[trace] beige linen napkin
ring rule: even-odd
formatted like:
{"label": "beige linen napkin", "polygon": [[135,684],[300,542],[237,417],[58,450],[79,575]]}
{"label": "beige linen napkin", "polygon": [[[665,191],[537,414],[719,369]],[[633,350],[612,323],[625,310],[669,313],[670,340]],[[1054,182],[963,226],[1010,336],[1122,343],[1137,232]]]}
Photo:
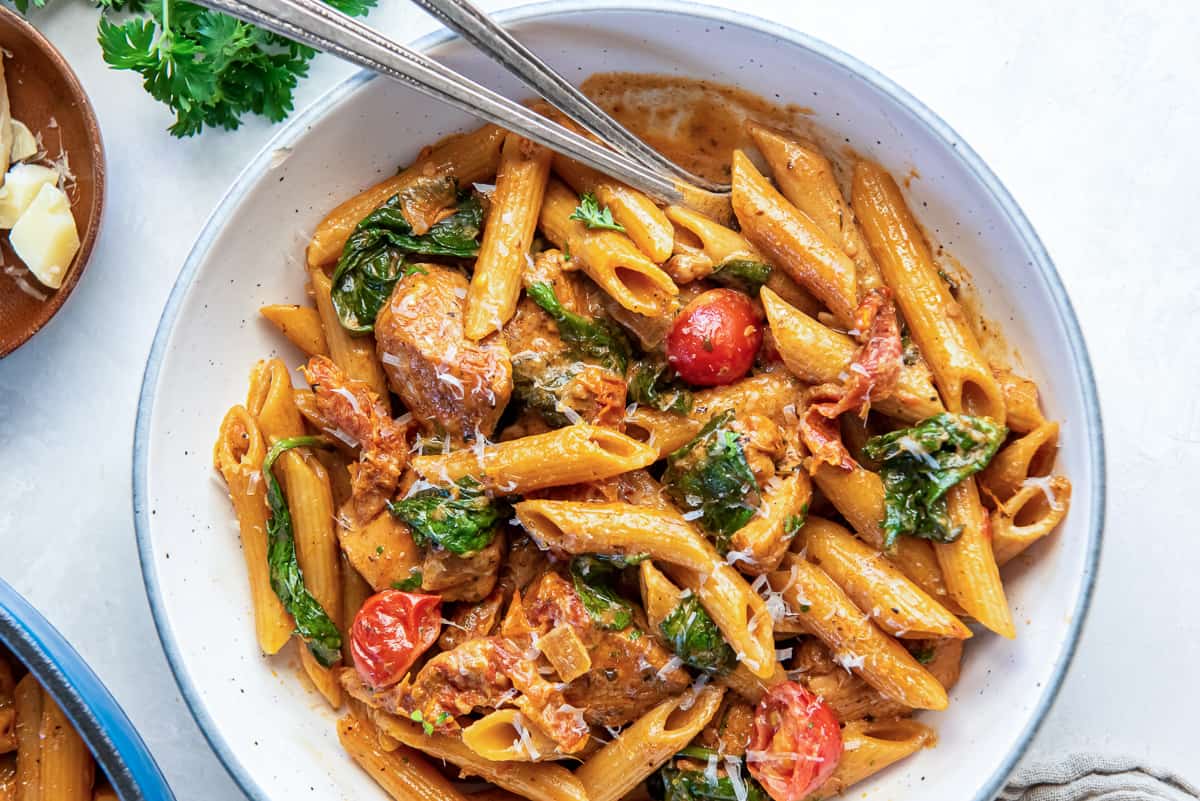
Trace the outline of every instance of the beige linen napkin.
{"label": "beige linen napkin", "polygon": [[1010,779],[996,801],[1197,801],[1200,797],[1200,790],[1178,774],[1145,765],[1129,758],[1107,757],[1091,754],[1075,754],[1063,761],[1052,763],[1040,763],[1021,768]]}

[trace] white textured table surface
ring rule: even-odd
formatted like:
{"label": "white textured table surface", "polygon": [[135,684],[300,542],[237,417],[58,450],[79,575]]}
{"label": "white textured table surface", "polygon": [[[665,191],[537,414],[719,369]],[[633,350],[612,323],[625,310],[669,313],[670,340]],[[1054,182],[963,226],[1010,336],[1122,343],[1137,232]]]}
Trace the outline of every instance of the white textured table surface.
{"label": "white textured table surface", "polygon": [[[1158,4],[1009,2],[984,11],[978,3],[859,0],[851,5],[758,0],[756,13],[822,38],[882,70],[937,111],[988,160],[1030,216],[1055,259],[1081,319],[1099,379],[1109,454],[1109,516],[1098,588],[1077,658],[1028,759],[1047,759],[1077,748],[1124,752],[1172,767],[1200,781],[1194,726],[1200,710],[1194,679],[1200,660],[1200,629],[1195,622],[1194,583],[1200,572],[1200,529],[1194,508],[1200,470],[1200,340],[1192,324],[1200,314],[1200,249],[1196,244],[1200,125],[1196,49],[1200,28],[1192,0]],[[169,116],[143,93],[135,75],[105,69],[95,42],[95,14],[81,4],[58,0],[58,7],[36,14],[33,21],[64,51],[96,104],[107,147],[110,180],[106,224],[89,270],[63,311],[34,340],[0,363],[0,574],[39,607],[82,653],[131,715],[181,799],[238,799],[240,794],[210,752],[180,698],[153,629],[136,555],[130,497],[132,433],[143,364],[164,302],[196,233],[239,169],[273,132],[261,122],[179,143],[164,132]],[[400,37],[416,37],[434,24],[401,0],[383,0],[373,22]],[[301,106],[350,72],[348,67],[322,58],[299,93]]]}

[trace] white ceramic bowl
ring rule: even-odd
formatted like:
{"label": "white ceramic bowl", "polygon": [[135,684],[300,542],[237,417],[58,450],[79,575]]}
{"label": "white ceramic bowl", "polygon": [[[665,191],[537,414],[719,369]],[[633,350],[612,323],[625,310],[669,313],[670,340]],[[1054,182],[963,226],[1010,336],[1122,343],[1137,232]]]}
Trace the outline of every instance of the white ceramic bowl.
{"label": "white ceramic bowl", "polygon": [[[280,351],[293,364],[301,360],[255,311],[264,302],[303,302],[302,248],[311,230],[329,208],[412,159],[421,145],[478,122],[387,80],[355,77],[292,121],[240,177],[205,227],[169,300],[148,362],[137,426],[134,487],[139,542],[148,592],[165,648],[186,700],[219,756],[249,796],[258,801],[299,797],[382,799],[383,793],[340,751],[330,710],[300,682],[287,661],[264,661],[255,644],[244,566],[226,496],[211,476],[210,453],[218,422],[228,407],[244,398],[248,371],[255,360]],[[1008,583],[1019,635],[1015,643],[984,635],[972,642],[948,712],[926,716],[939,730],[940,744],[855,789],[853,797],[958,801],[990,799],[1030,739],[1054,695],[1075,646],[1093,580],[1102,524],[1103,462],[1100,419],[1088,358],[1069,302],[1037,235],[993,174],[945,123],[888,79],[827,45],[736,12],[657,2],[642,10],[627,4],[559,2],[521,9],[504,16],[521,39],[572,79],[607,70],[673,73],[728,83],[810,107],[819,126],[899,174],[920,170],[908,193],[929,231],[955,232],[947,246],[974,276],[987,313],[1006,322],[1006,334],[1042,388],[1049,417],[1063,421],[1059,469],[1075,483],[1071,514],[1054,539],[1038,546],[1038,559]],[[446,34],[418,44],[453,67],[503,92],[523,98],[525,90],[479,54]]]}

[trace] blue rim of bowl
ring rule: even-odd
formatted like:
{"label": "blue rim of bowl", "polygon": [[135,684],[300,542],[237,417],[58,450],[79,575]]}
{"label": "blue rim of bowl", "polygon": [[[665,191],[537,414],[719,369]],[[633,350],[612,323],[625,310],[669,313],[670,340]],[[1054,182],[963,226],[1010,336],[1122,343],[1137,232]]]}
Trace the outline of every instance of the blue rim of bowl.
{"label": "blue rim of bowl", "polygon": [[174,795],[147,747],[120,706],[94,673],[61,634],[26,600],[4,581],[0,579],[0,640],[37,679],[63,710],[95,756],[122,801],[173,801]]}
{"label": "blue rim of bowl", "polygon": [[[1057,695],[1076,651],[1094,590],[1104,522],[1106,483],[1104,436],[1094,372],[1073,306],[1046,248],[1012,196],[983,160],[947,123],[906,90],[870,66],[820,40],[757,16],[682,0],[660,0],[642,5],[622,0],[549,0],[506,10],[493,16],[503,23],[519,23],[598,11],[682,14],[724,25],[742,27],[788,41],[855,75],[894,100],[941,140],[986,188],[1021,236],[1050,292],[1070,344],[1073,366],[1082,386],[1087,421],[1090,465],[1094,479],[1090,513],[1092,522],[1081,589],[1066,638],[1051,675],[1015,745],[971,801],[991,801],[1027,749]],[[138,549],[151,610],[168,660],[186,702],[210,746],[244,793],[255,801],[270,801],[271,797],[247,774],[236,754],[216,732],[216,727],[183,665],[182,654],[165,617],[150,541],[146,462],[154,392],[170,333],[199,265],[240,198],[270,167],[272,152],[290,146],[332,107],[376,77],[364,71],[347,78],[294,118],[247,165],[213,212],[189,255],[164,308],[147,361],[136,419],[133,461],[133,499]],[[448,30],[439,30],[413,41],[415,50],[425,51],[459,38]]]}

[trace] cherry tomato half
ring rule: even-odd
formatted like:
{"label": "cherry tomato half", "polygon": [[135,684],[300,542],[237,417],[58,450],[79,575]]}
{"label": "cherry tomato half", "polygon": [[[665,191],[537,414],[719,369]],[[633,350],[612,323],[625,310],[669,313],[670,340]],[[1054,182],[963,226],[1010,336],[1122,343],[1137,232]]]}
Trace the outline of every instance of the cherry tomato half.
{"label": "cherry tomato half", "polygon": [[763,335],[759,314],[747,296],[734,290],[721,288],[704,292],[692,300],[675,320],[666,342],[668,360],[685,382],[700,386],[714,386],[732,383],[748,372],[762,343]]}
{"label": "cherry tomato half", "polygon": [[754,731],[747,755],[747,766],[751,774],[775,801],[801,801],[823,784],[834,771],[841,757],[843,746],[839,724],[833,712],[822,700],[797,683],[789,681],[773,686],[761,700],[756,710]]}
{"label": "cherry tomato half", "polygon": [[356,669],[363,680],[374,688],[386,687],[400,680],[420,655],[430,647],[439,635],[441,627],[441,600],[439,596],[409,593],[396,590],[384,590],[369,598],[357,613],[351,629],[351,650]]}

